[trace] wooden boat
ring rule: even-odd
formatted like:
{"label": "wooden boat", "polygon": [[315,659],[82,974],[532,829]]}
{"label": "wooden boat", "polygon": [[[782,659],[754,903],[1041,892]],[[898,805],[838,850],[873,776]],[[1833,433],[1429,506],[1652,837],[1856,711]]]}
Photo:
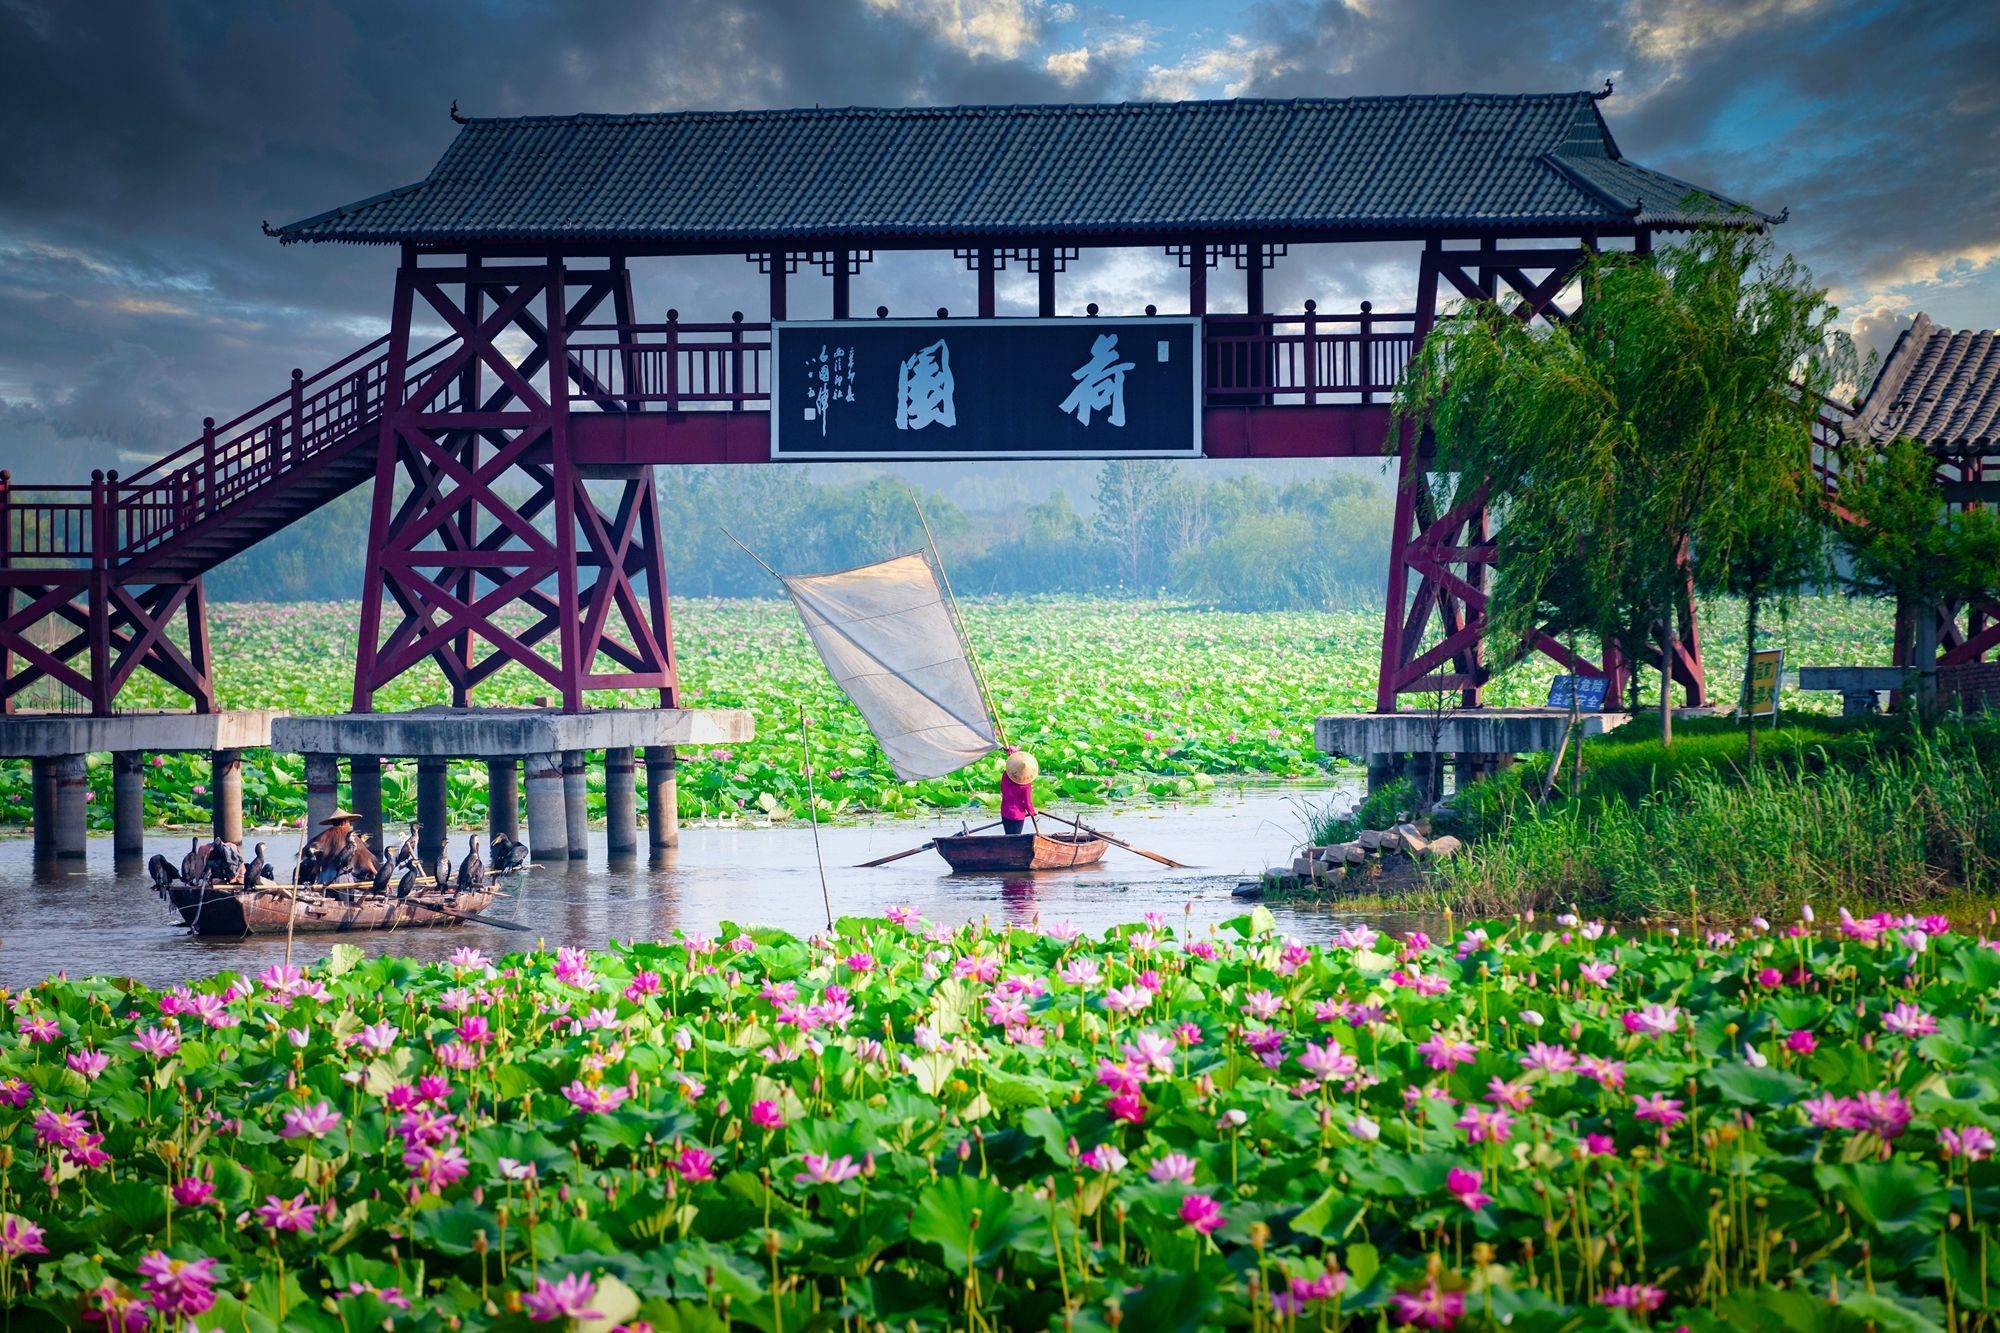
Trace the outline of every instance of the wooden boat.
{"label": "wooden boat", "polygon": [[490,906],[499,891],[497,875],[480,888],[462,891],[425,884],[402,899],[392,893],[375,893],[367,883],[300,887],[294,903],[293,888],[268,882],[256,891],[237,885],[171,884],[161,892],[191,931],[204,936],[239,938],[255,934],[285,934],[288,928],[295,933],[383,930],[452,926]]}
{"label": "wooden boat", "polygon": [[954,872],[991,872],[1060,870],[1091,865],[1101,860],[1111,845],[1102,838],[1087,834],[1073,832],[1048,835],[1028,833],[1016,834],[942,836],[934,844]]}

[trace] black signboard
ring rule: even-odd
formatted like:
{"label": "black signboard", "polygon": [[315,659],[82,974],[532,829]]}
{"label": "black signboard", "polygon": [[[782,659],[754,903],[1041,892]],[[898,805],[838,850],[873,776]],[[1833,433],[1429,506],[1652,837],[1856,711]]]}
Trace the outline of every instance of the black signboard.
{"label": "black signboard", "polygon": [[1546,706],[1567,709],[1573,707],[1580,712],[1602,712],[1607,691],[1607,679],[1601,676],[1561,674],[1554,677],[1550,686]]}
{"label": "black signboard", "polygon": [[773,457],[790,460],[1153,457],[1198,457],[1201,448],[1200,325],[1193,317],[788,321],[773,325]]}

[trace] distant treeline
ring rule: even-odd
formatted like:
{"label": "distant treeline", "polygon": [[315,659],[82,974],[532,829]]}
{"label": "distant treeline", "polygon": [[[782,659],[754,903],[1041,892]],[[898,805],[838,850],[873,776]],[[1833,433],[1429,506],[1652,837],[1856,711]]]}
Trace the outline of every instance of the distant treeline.
{"label": "distant treeline", "polygon": [[[967,509],[925,488],[920,498],[957,591],[962,593],[1162,595],[1233,609],[1303,609],[1366,606],[1381,601],[1390,517],[1382,480],[1346,473],[1276,484],[1244,473],[1204,476],[1202,467],[1149,460],[1103,463],[1092,494],[1075,498],[1061,489],[1042,500],[995,509]],[[659,505],[672,590],[681,595],[772,595],[776,585],[724,535],[726,528],[785,573],[847,568],[922,546],[923,532],[905,482],[885,475],[857,481],[820,482],[798,467],[663,468],[658,475]],[[367,489],[362,488],[217,570],[209,579],[212,597],[234,600],[336,600],[358,596],[368,519]]]}

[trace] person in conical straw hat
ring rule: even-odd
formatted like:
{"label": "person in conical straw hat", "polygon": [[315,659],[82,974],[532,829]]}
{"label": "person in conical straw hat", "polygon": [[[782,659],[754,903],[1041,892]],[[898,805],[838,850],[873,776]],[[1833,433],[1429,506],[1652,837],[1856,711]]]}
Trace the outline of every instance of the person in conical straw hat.
{"label": "person in conical straw hat", "polygon": [[1009,835],[1019,835],[1028,822],[1035,819],[1033,784],[1040,768],[1033,755],[1017,747],[1007,746],[1000,785],[1001,795],[1001,813],[1004,831]]}

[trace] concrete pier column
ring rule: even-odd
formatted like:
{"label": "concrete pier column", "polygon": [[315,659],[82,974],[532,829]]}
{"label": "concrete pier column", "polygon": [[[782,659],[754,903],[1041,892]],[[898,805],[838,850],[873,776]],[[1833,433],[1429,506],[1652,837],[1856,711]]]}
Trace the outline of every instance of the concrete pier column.
{"label": "concrete pier column", "polygon": [[1398,756],[1386,753],[1370,753],[1366,760],[1366,791],[1372,795],[1395,779]]}
{"label": "concrete pier column", "polygon": [[33,854],[38,860],[52,856],[55,844],[54,832],[55,778],[53,758],[38,757],[31,759],[31,827]]}
{"label": "concrete pier column", "polygon": [[645,761],[648,796],[648,840],[651,849],[677,848],[679,841],[677,782],[678,758],[675,746],[647,746],[645,752]]}
{"label": "concrete pier column", "polygon": [[561,761],[556,754],[544,753],[524,756],[528,838],[532,857],[537,860],[567,860],[569,853]]}
{"label": "concrete pier column", "polygon": [[87,782],[86,755],[62,755],[54,759],[53,848],[55,856],[66,859],[82,859],[87,854]]}
{"label": "concrete pier column", "polygon": [[113,794],[114,858],[128,858],[144,856],[144,796],[146,756],[141,752],[125,751],[113,754]]}
{"label": "concrete pier column", "polygon": [[1441,793],[1437,780],[1440,770],[1441,756],[1431,752],[1412,752],[1408,757],[1405,768],[1405,774],[1416,788],[1416,800],[1420,802],[1436,799]]}
{"label": "concrete pier column", "polygon": [[385,845],[382,787],[382,760],[379,756],[360,755],[350,758],[350,795],[352,811],[358,815],[357,830],[368,834],[370,847],[379,852]]}
{"label": "concrete pier column", "polygon": [[607,834],[607,852],[613,856],[632,856],[638,847],[634,749],[630,747],[614,747],[605,750],[605,787]]}
{"label": "concrete pier column", "polygon": [[447,760],[437,757],[423,757],[418,760],[418,845],[420,857],[425,865],[432,865],[446,847],[449,835],[446,794]]}
{"label": "concrete pier column", "polygon": [[520,840],[519,786],[518,782],[519,760],[513,757],[487,760],[488,782],[488,819],[489,835],[505,836],[511,843]]}
{"label": "concrete pier column", "polygon": [[569,858],[586,858],[588,849],[588,813],[585,756],[584,751],[565,751],[561,760],[562,784]]}
{"label": "concrete pier column", "polygon": [[338,786],[339,778],[337,757],[331,754],[309,753],[304,756],[308,837],[316,834],[322,822],[331,815],[338,805]]}
{"label": "concrete pier column", "polygon": [[240,750],[227,749],[212,751],[212,776],[210,792],[212,804],[212,827],[215,838],[221,841],[241,845],[243,838],[242,784],[242,754]]}

